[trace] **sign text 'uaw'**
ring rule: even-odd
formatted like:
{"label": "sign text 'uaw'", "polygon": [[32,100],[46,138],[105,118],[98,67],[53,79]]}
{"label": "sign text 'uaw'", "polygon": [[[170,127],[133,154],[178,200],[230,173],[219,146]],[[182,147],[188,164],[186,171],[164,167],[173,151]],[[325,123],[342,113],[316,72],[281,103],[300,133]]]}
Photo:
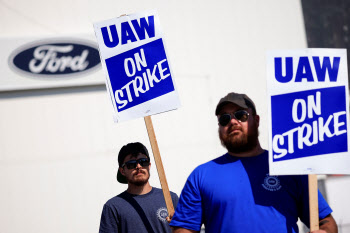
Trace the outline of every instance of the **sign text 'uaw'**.
{"label": "sign text 'uaw'", "polygon": [[123,16],[94,24],[96,37],[99,45],[100,54],[103,66],[106,76],[106,83],[115,111],[115,121],[121,121],[146,116],[175,109],[179,106],[179,102],[177,93],[174,82],[161,31],[158,17],[155,11],[150,11],[142,13]]}
{"label": "sign text 'uaw'", "polygon": [[147,17],[141,17],[138,22],[138,19],[131,20],[131,24],[127,21],[121,23],[118,31],[117,29],[117,25],[113,24],[105,27],[101,27],[101,33],[103,37],[103,41],[105,46],[109,48],[113,48],[119,45],[119,44],[123,45],[141,40],[143,40],[147,38],[151,38],[155,37],[155,32],[154,17],[155,16],[151,15]]}
{"label": "sign text 'uaw'", "polygon": [[270,153],[270,170],[274,174],[322,174],[350,172],[339,160],[344,158],[349,162],[349,115],[348,84],[346,54],[345,50],[333,49],[308,49],[304,50],[282,51],[271,51],[268,56],[268,65],[267,70],[268,78],[270,133],[269,139]]}

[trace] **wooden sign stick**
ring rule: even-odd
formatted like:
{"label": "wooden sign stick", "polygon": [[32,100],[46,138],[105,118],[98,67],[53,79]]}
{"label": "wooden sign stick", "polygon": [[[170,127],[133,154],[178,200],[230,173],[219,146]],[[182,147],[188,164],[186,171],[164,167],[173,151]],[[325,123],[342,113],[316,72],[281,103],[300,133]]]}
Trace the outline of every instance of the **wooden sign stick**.
{"label": "wooden sign stick", "polygon": [[144,117],[144,118],[148,134],[152,149],[158,173],[159,178],[163,192],[164,197],[166,204],[169,216],[173,216],[174,212],[175,212],[174,209],[173,204],[168,186],[164,170],[160,154],[156,138],[153,126],[152,121],[150,116],[149,116]]}
{"label": "wooden sign stick", "polygon": [[309,203],[310,223],[310,232],[317,230],[319,230],[319,219],[318,200],[318,190],[317,179],[317,175],[311,174],[308,175],[309,187]]}

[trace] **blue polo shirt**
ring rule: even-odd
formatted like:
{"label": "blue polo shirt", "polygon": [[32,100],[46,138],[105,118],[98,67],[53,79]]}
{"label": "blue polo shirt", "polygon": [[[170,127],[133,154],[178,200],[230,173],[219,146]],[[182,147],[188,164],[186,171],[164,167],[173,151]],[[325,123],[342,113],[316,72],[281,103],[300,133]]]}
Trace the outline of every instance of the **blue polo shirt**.
{"label": "blue polo shirt", "polygon": [[[243,158],[234,157],[228,154],[222,156],[207,163],[198,166],[190,175],[183,189],[173,218],[170,225],[189,229],[199,231],[203,223],[207,233],[224,233],[231,232],[240,233],[258,232],[275,233],[285,233],[298,232],[297,222],[299,217],[308,227],[309,219],[308,177],[304,175],[278,176],[269,176],[268,165],[268,152],[267,151],[255,157]],[[320,192],[318,193],[319,206],[319,216],[321,220],[332,212],[331,208],[327,204]]]}

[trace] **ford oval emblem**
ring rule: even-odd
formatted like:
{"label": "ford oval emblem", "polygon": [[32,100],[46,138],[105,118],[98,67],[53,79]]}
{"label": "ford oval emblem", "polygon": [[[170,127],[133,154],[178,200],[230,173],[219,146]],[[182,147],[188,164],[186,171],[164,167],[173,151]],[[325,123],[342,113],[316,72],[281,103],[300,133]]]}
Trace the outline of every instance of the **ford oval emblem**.
{"label": "ford oval emblem", "polygon": [[10,67],[22,74],[39,77],[65,77],[85,73],[99,67],[100,61],[99,53],[97,47],[97,45],[92,42],[83,40],[69,39],[49,39],[47,40],[42,40],[25,45],[16,50],[10,55],[9,60]]}

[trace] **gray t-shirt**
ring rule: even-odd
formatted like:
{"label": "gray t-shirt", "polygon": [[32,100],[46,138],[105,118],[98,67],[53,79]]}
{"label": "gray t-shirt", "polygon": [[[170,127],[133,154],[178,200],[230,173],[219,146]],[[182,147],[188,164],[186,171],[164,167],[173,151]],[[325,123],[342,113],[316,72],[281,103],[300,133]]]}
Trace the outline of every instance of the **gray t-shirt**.
{"label": "gray t-shirt", "polygon": [[[168,214],[162,190],[157,188],[152,187],[152,189],[149,193],[142,195],[133,195],[126,192],[126,191],[107,201],[103,208],[100,225],[99,233],[153,233],[171,233],[171,230],[166,218]],[[178,197],[174,192],[170,192],[174,207],[176,208],[178,201]]]}

